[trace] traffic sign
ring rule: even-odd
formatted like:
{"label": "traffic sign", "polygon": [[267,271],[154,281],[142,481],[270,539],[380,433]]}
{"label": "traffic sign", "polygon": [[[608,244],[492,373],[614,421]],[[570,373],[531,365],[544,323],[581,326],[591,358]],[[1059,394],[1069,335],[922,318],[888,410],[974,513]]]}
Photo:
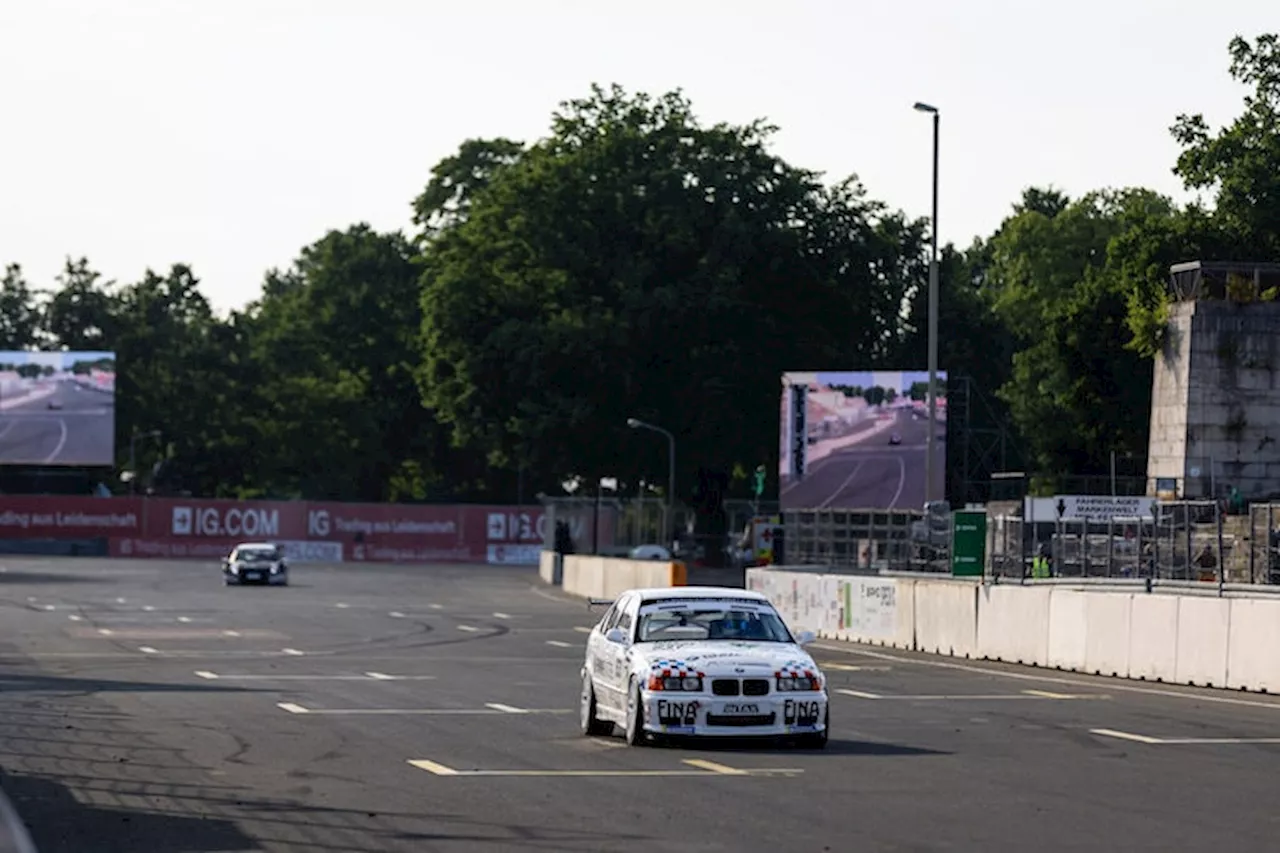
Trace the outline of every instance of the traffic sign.
{"label": "traffic sign", "polygon": [[1152,517],[1157,498],[1137,496],[1082,495],[1057,495],[1052,497],[1038,498],[1025,498],[1023,520],[1039,522],[1068,521],[1088,521],[1096,523],[1105,523],[1114,517]]}
{"label": "traffic sign", "polygon": [[984,574],[987,532],[987,516],[985,510],[975,511],[960,510],[952,513],[952,576],[980,576]]}

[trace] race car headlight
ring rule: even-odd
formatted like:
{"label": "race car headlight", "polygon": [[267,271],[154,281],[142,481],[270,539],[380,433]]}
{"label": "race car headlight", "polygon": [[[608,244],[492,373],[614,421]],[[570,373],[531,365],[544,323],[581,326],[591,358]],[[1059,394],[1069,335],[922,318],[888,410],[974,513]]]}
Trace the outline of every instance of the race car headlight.
{"label": "race car headlight", "polygon": [[695,676],[686,677],[672,676],[655,676],[650,677],[648,688],[653,691],[678,691],[697,692],[702,690],[702,678]]}
{"label": "race car headlight", "polygon": [[820,689],[820,680],[815,676],[804,676],[794,677],[789,676],[777,678],[777,688],[779,692],[788,691],[816,691]]}

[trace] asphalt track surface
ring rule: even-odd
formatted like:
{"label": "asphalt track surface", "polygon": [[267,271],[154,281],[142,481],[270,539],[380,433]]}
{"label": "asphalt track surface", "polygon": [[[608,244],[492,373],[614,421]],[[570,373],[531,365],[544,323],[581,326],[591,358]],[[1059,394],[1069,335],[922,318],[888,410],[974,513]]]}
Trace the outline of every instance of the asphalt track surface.
{"label": "asphalt track surface", "polygon": [[822,752],[743,744],[628,748],[618,739],[581,737],[575,715],[585,627],[592,621],[585,605],[543,588],[530,569],[476,567],[297,567],[291,588],[225,588],[212,565],[140,561],[4,559],[0,580],[0,779],[43,853],[306,851],[831,851],[1259,851],[1276,849],[1275,765],[1280,749],[1280,699],[1090,677],[820,642],[814,649],[833,690],[833,739]]}
{"label": "asphalt track surface", "polygon": [[[52,394],[0,409],[0,464],[104,465],[114,462],[114,402],[111,394],[80,387],[73,382],[59,382],[57,390]],[[48,408],[51,401],[57,408]]]}
{"label": "asphalt track surface", "polygon": [[[922,509],[925,499],[925,474],[928,433],[927,418],[913,419],[908,410],[894,410],[896,424],[891,430],[871,435],[861,442],[836,451],[810,465],[803,480],[783,490],[780,501],[784,509],[848,508],[853,509]],[[941,495],[945,477],[945,441],[937,441],[935,447],[937,463],[934,470],[935,492]],[[902,444],[889,445],[890,436],[894,431],[901,436]],[[945,421],[937,425],[938,436],[945,436]]]}

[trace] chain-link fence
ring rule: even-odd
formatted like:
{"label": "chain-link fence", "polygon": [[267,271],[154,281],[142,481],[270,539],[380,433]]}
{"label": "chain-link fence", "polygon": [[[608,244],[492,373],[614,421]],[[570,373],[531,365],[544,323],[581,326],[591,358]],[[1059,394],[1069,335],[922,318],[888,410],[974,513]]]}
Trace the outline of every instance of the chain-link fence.
{"label": "chain-link fence", "polygon": [[777,514],[777,503],[734,500],[724,503],[725,534],[704,534],[695,522],[696,513],[680,503],[669,509],[661,499],[635,496],[628,498],[606,493],[599,496],[563,497],[541,497],[548,518],[543,535],[545,549],[555,548],[555,522],[568,521],[575,552],[620,556],[641,545],[659,545],[669,549],[677,542],[676,553],[693,562],[702,562],[719,554],[727,560],[752,518]]}
{"label": "chain-link fence", "polygon": [[942,572],[950,570],[950,532],[946,518],[908,510],[833,510],[790,510],[782,514],[785,536],[784,552],[780,559],[787,564],[824,566],[831,570],[859,572],[894,571]]}
{"label": "chain-link fence", "polygon": [[1280,584],[1280,503],[1250,504],[1248,517],[1249,535],[1248,562],[1248,582],[1259,584]]}
{"label": "chain-link fence", "polygon": [[1227,515],[1217,501],[1185,501],[1156,502],[1151,516],[1118,516],[1102,520],[1058,520],[1032,523],[1016,517],[998,516],[989,527],[990,572],[1010,578],[1031,578],[1037,559],[1047,562],[1047,574],[1063,578],[1144,578],[1238,583],[1265,582],[1257,568],[1258,558],[1249,526],[1259,518],[1266,530],[1280,529],[1280,507],[1268,517]]}

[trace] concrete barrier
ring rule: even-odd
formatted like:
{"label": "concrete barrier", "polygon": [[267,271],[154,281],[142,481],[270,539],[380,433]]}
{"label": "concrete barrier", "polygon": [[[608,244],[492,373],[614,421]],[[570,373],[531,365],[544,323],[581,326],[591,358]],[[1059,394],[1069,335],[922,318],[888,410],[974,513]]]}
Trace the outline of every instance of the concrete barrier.
{"label": "concrete barrier", "polygon": [[977,629],[979,584],[973,581],[937,579],[921,579],[914,582],[914,620],[916,649],[930,653],[969,658],[978,656]]}
{"label": "concrete barrier", "polygon": [[[640,560],[580,555],[565,555],[562,559],[561,587],[567,592],[581,597],[611,599],[631,588],[679,586],[687,585],[687,569],[684,563],[677,561]],[[540,563],[540,576],[544,568]]]}
{"label": "concrete barrier", "polygon": [[824,638],[955,656],[973,657],[1098,675],[1265,692],[1280,692],[1280,598],[1252,590],[1227,588],[1222,596],[1211,586],[1148,588],[1136,585],[1100,588],[1086,584],[1027,583],[986,585],[970,579],[854,576],[774,569],[750,569],[746,586],[768,596],[792,630],[813,630]]}
{"label": "concrete barrier", "polygon": [[1179,608],[1178,597],[1134,594],[1131,603],[1129,638],[1129,663],[1127,677],[1148,680],[1172,682],[1176,680],[1177,647]]}
{"label": "concrete barrier", "polygon": [[1280,682],[1280,600],[1232,599],[1228,640],[1228,657],[1226,686],[1230,688],[1258,691],[1263,690],[1276,690]]}
{"label": "concrete barrier", "polygon": [[563,582],[563,557],[555,551],[542,550],[540,554],[539,563],[539,575],[544,582],[550,585],[560,586]]}
{"label": "concrete barrier", "polygon": [[978,655],[983,658],[1021,664],[1048,666],[1049,617],[1051,589],[1045,586],[1024,587],[1008,585],[982,586],[978,599]]}
{"label": "concrete barrier", "polygon": [[915,632],[914,581],[906,579],[865,577],[835,578],[836,610],[837,620],[823,636],[860,643],[906,649],[914,648]]}

